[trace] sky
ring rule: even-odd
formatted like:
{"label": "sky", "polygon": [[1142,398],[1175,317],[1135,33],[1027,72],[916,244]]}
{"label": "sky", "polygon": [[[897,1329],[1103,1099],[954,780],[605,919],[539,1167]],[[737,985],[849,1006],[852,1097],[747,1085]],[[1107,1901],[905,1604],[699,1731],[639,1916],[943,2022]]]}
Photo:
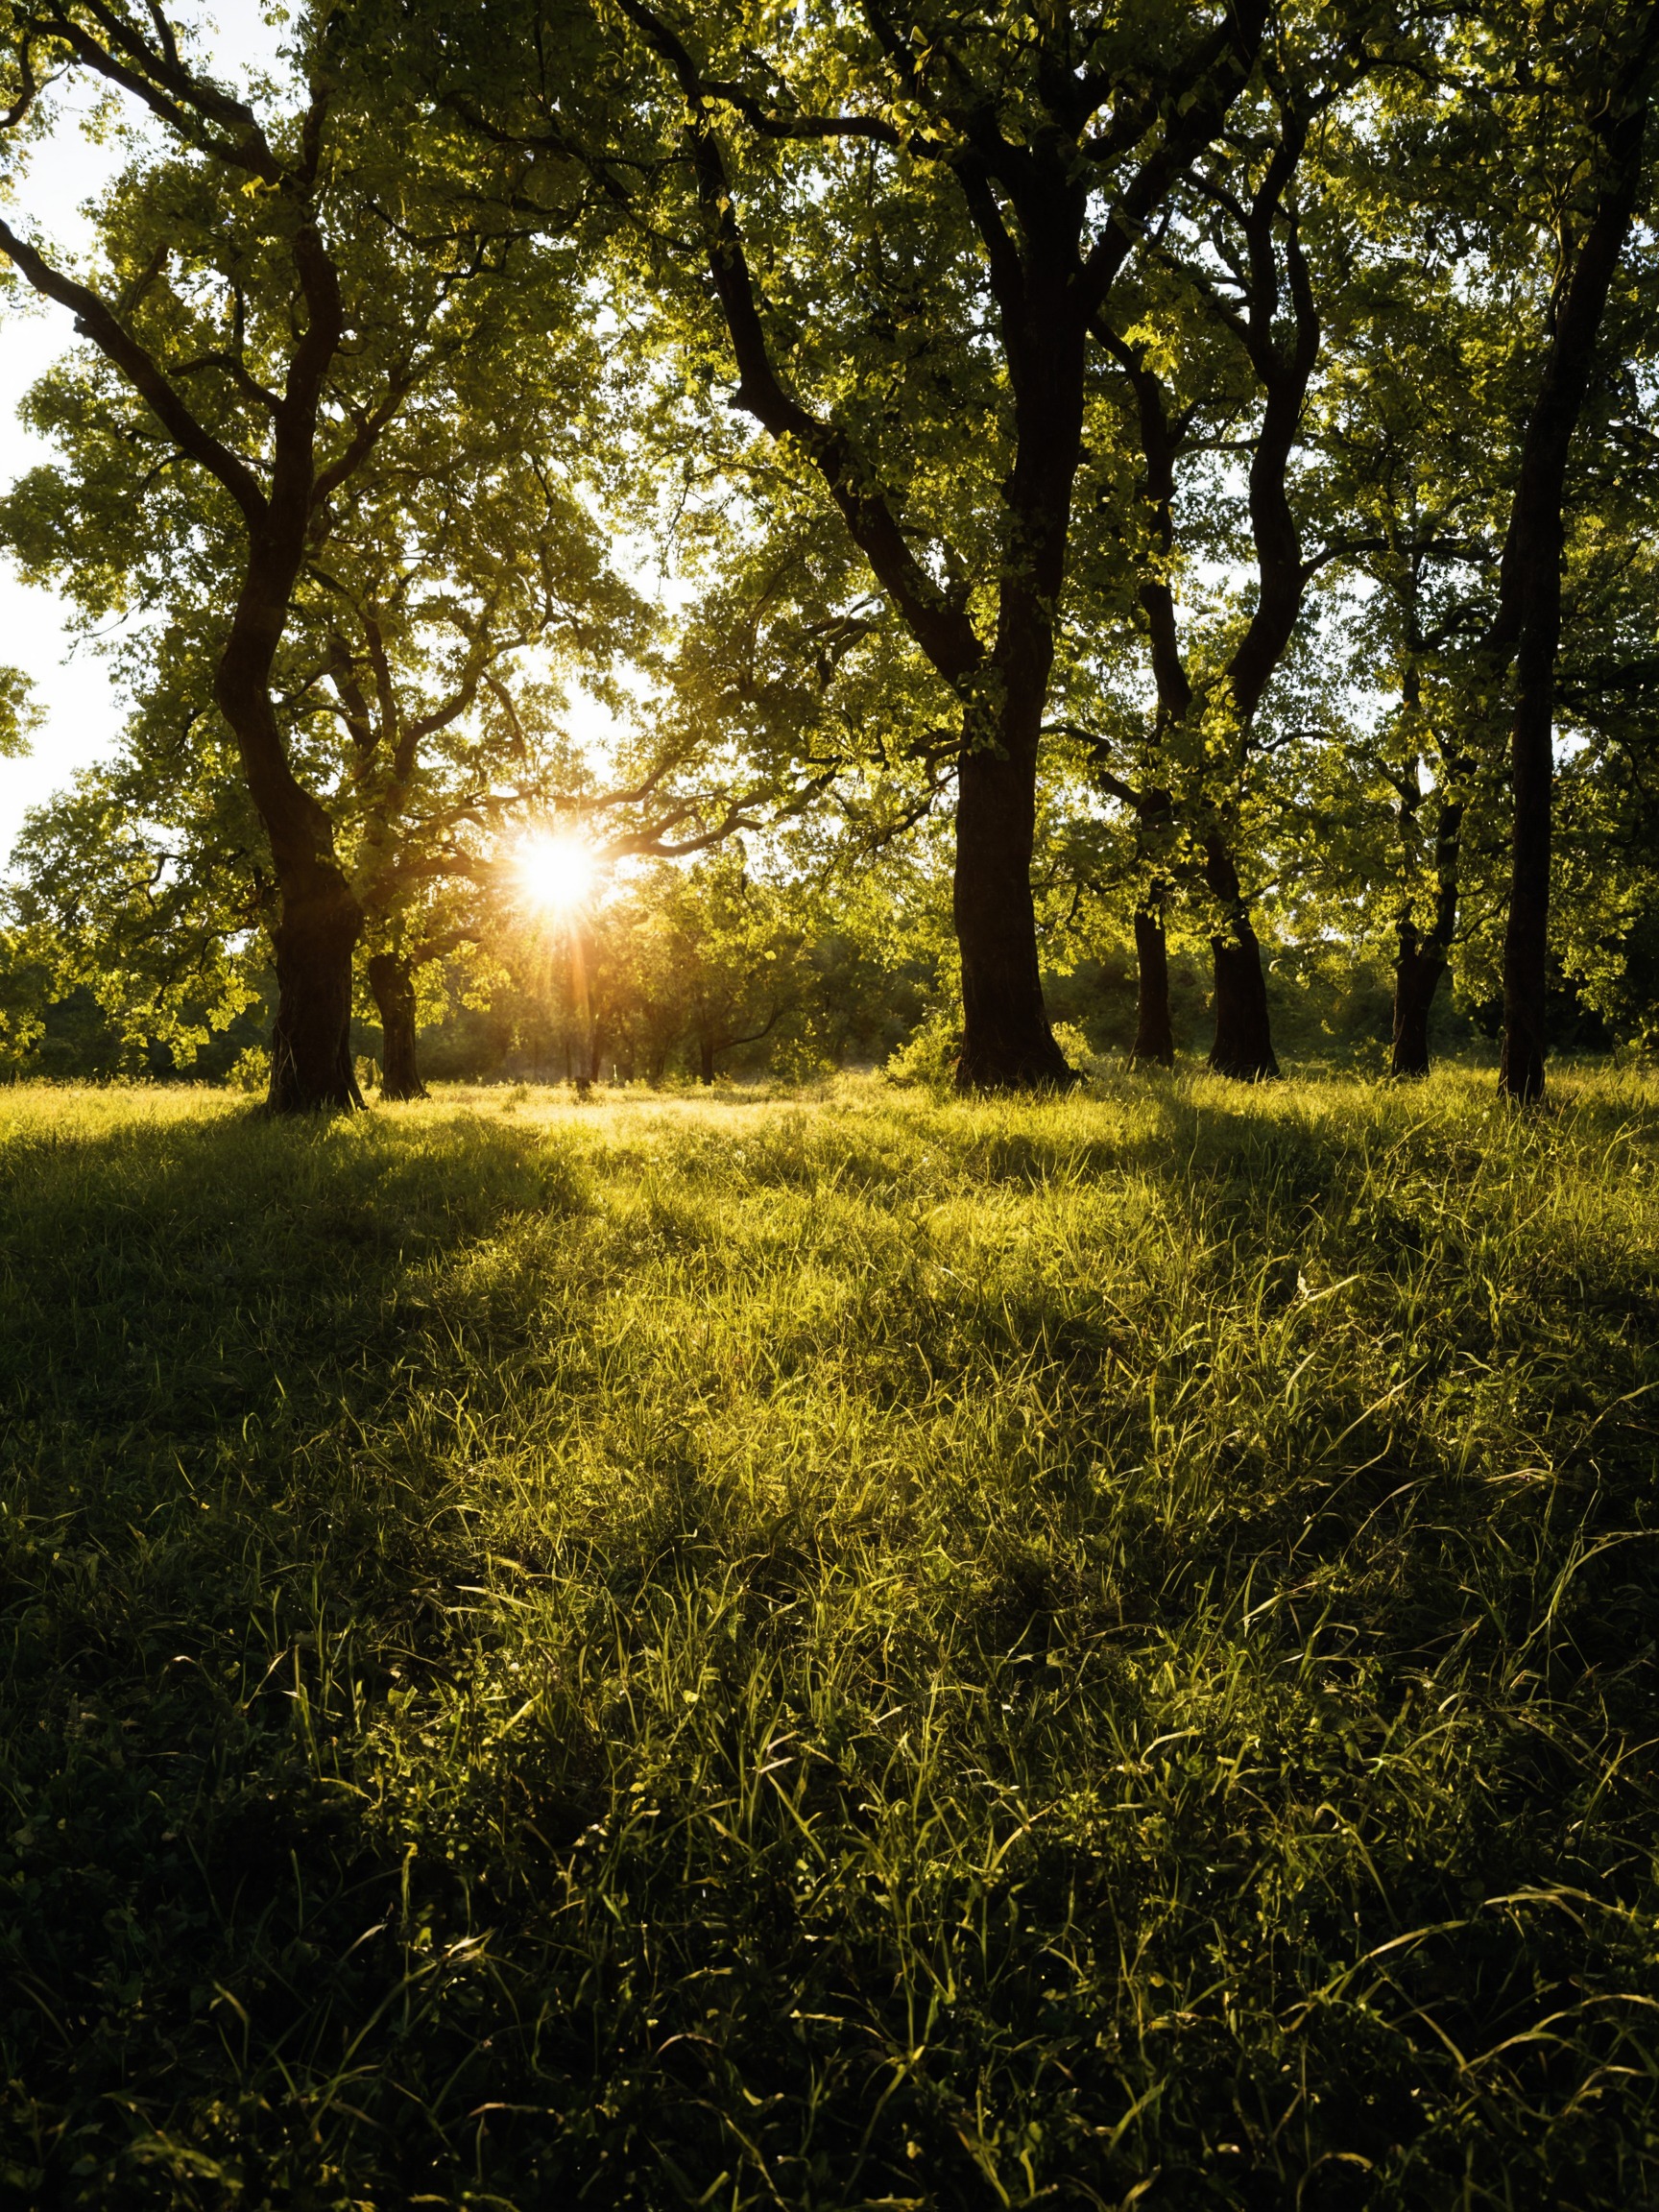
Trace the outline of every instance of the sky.
{"label": "sky", "polygon": [[[124,706],[111,687],[104,659],[90,643],[76,641],[56,592],[24,585],[0,554],[0,662],[21,666],[31,677],[47,718],[25,759],[0,759],[0,865],[12,847],[26,811],[70,782],[73,773],[113,745],[124,716]],[[14,228],[33,229],[70,252],[85,249],[91,229],[81,209],[111,177],[120,159],[119,149],[90,144],[69,117],[49,141],[36,148],[6,211]],[[70,316],[55,305],[20,305],[0,310],[0,489],[50,455],[50,448],[17,420],[17,408],[28,389],[73,340]],[[216,0],[211,10],[183,4],[170,11],[179,23],[199,25],[217,72],[237,80],[248,66],[272,60],[280,36],[267,21],[259,0]]]}

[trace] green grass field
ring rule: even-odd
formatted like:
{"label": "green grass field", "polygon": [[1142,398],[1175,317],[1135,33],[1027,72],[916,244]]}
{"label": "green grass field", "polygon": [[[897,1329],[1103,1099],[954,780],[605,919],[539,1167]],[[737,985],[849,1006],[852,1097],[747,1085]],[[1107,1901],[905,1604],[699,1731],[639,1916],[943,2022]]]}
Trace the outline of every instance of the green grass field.
{"label": "green grass field", "polygon": [[1488,1077],[1447,1072],[1421,1088],[1109,1080],[1089,1099],[970,1106],[856,1082],[799,1101],[468,1093],[315,1126],[271,1125],[223,1094],[0,1090],[4,1835],[0,1839],[0,2203],[126,2207],[680,2206],[1639,2206],[1659,2200],[1659,1081],[1566,1072],[1533,1120],[1500,1110]]}

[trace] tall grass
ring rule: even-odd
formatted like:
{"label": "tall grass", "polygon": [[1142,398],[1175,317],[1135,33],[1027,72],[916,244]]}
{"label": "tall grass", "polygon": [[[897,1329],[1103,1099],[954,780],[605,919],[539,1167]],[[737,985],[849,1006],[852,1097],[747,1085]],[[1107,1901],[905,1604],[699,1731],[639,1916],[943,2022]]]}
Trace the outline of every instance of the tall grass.
{"label": "tall grass", "polygon": [[0,1849],[0,2200],[107,2206],[685,2205],[1634,2206],[1659,2199],[1659,1888],[1654,1878],[1659,1084],[1632,1074],[1555,1078],[1552,1110],[1522,1120],[1455,1071],[1417,1089],[1110,1081],[1093,1098],[967,1106],[850,1082],[796,1103],[477,1094],[307,1127],[274,1126],[208,1094],[0,1092],[4,1845]]}

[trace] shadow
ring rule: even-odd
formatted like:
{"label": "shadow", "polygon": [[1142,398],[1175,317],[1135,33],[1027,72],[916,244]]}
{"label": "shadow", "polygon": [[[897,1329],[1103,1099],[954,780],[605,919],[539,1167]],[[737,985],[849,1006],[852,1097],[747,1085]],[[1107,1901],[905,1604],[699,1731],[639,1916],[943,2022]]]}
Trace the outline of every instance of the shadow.
{"label": "shadow", "polygon": [[[376,1826],[352,1772],[352,1733],[404,1683],[443,1674],[456,1645],[449,1596],[472,1555],[445,1491],[453,1471],[442,1419],[410,1417],[441,1389],[448,1344],[433,1281],[515,1221],[579,1212],[583,1186],[555,1132],[450,1113],[284,1124],[254,1115],[81,1117],[68,1102],[60,1122],[17,1130],[0,1150],[0,2171],[40,2201],[218,2203],[242,2187],[306,2203],[339,2140],[268,2107],[271,2081],[327,2082],[409,1976],[421,1977],[397,1837]],[[145,2118],[151,2110],[181,2117],[191,2147],[175,2156]]]}
{"label": "shadow", "polygon": [[[1460,2053],[1537,2047],[1516,2121],[1479,2121],[1488,2174],[1542,2098],[1588,2111],[1593,2155],[1617,2160],[1622,2124],[1589,2093],[1648,2017],[1647,1762],[1658,1607],[1650,1547],[1652,1239],[1596,1212],[1659,1135],[1645,1094],[1586,1097],[1522,1128],[1482,1095],[1125,1083],[1105,1100],[990,1108],[884,1101],[856,1112],[528,1114],[444,1105],[302,1126],[174,1107],[65,1108],[0,1146],[0,2177],[29,2204],[661,2203],[693,2200],[730,2167],[756,2201],[968,2203],[1083,2180],[1096,2202],[1234,2157],[1206,2202],[1344,2202],[1335,2179],[1427,2134],[1431,2105],[1471,2129]],[[1590,1989],[1573,2048],[1550,2022],[1569,1983]],[[1557,1167],[1575,1163],[1581,1216],[1547,1212]],[[1600,1912],[1588,1937],[1548,1887]]]}

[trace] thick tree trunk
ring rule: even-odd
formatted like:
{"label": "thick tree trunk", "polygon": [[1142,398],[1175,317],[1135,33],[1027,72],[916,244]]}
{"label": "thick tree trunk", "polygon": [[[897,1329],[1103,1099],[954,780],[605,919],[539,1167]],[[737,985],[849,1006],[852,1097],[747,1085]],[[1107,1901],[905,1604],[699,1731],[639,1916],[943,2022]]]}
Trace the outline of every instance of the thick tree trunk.
{"label": "thick tree trunk", "polygon": [[343,876],[318,868],[310,881],[279,880],[282,906],[274,938],[278,1004],[271,1041],[272,1072],[266,1105],[275,1114],[360,1107],[364,1104],[353,1071],[350,1039],[354,955],[364,917]]}
{"label": "thick tree trunk", "polygon": [[953,911],[961,956],[965,1038],[955,1072],[959,1090],[1029,1089],[1066,1085],[1075,1080],[1051,1033],[1043,998],[1030,873],[1034,836],[1036,762],[1034,747],[1023,758],[1011,758],[1005,749],[964,752],[959,767]]}
{"label": "thick tree trunk", "polygon": [[[272,1036],[269,1111],[282,1114],[363,1106],[349,1052],[353,960],[364,921],[363,908],[334,856],[332,822],[325,808],[294,773],[272,698],[271,676],[304,543],[312,485],[310,452],[315,414],[301,408],[291,422],[285,402],[277,432],[273,498],[268,511],[251,521],[250,557],[230,631],[215,671],[215,699],[236,740],[249,792],[268,833],[280,904],[274,941],[279,1003]],[[317,353],[306,373],[319,377],[333,346],[324,318],[303,344]]]}
{"label": "thick tree trunk", "polygon": [[1398,926],[1390,1074],[1398,1079],[1426,1076],[1431,1070],[1428,1030],[1432,1002],[1448,963],[1432,938],[1426,941],[1408,919]]}
{"label": "thick tree trunk", "polygon": [[1232,857],[1219,834],[1212,833],[1205,848],[1205,879],[1221,909],[1221,924],[1213,934],[1214,1035],[1209,1064],[1213,1070],[1237,1080],[1257,1081],[1278,1077],[1279,1070],[1273,1048],[1261,951]]}
{"label": "thick tree trunk", "polygon": [[699,1037],[699,1070],[701,1083],[705,1086],[711,1086],[714,1080],[715,1069],[715,1046],[710,1036],[705,1034]]}
{"label": "thick tree trunk", "polygon": [[300,889],[284,883],[280,918],[274,935],[279,1003],[272,1036],[268,1108],[276,1114],[363,1105],[354,1074],[350,1047],[353,957],[362,921],[361,911],[344,879],[318,870],[315,882]]}
{"label": "thick tree trunk", "polygon": [[333,856],[331,822],[319,802],[293,776],[277,727],[267,682],[287,602],[262,591],[259,578],[251,576],[216,674],[217,701],[238,741],[249,788],[267,830],[280,902],[274,941],[278,1000],[272,1039],[268,1110],[282,1114],[363,1106],[349,1052],[353,960],[364,921],[362,906]]}
{"label": "thick tree trunk", "polygon": [[1280,1072],[1273,1048],[1259,943],[1246,917],[1239,916],[1234,924],[1238,935],[1231,939],[1218,933],[1212,938],[1214,989],[1214,1034],[1209,1064],[1213,1070],[1238,1081],[1257,1081],[1276,1078]]}
{"label": "thick tree trunk", "polygon": [[1174,1059],[1169,996],[1167,950],[1161,896],[1137,909],[1134,920],[1138,971],[1137,1032],[1131,1054],[1131,1066],[1172,1068]]}
{"label": "thick tree trunk", "polygon": [[386,951],[372,955],[367,964],[368,977],[380,1018],[383,1035],[381,1097],[390,1100],[419,1100],[428,1095],[418,1072],[416,998],[413,965]]}

